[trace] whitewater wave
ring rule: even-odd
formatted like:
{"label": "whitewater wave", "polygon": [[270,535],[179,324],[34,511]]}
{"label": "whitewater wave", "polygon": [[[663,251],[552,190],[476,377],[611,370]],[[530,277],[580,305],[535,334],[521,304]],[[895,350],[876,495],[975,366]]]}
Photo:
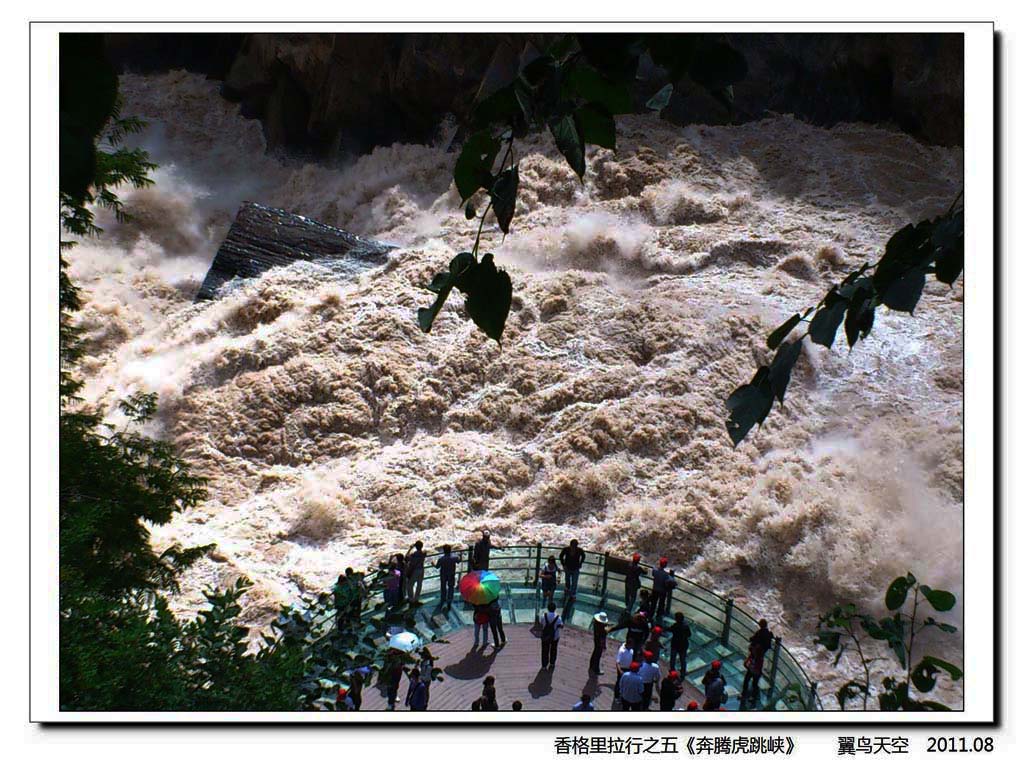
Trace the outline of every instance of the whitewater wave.
{"label": "whitewater wave", "polygon": [[[420,537],[429,548],[466,541],[481,527],[512,543],[578,538],[587,547],[667,556],[678,570],[762,614],[830,689],[837,674],[811,642],[816,616],[838,599],[871,600],[908,567],[931,584],[958,591],[962,578],[962,290],[929,287],[914,318],[880,311],[872,334],[851,353],[809,348],[795,370],[787,402],[736,450],[724,430],[724,398],[765,359],[764,336],[792,312],[817,302],[835,277],[873,257],[896,228],[946,208],[963,184],[960,150],[922,146],[903,134],[858,124],[819,129],[784,116],[738,126],[678,128],[649,115],[621,118],[618,153],[594,150],[582,185],[543,136],[522,143],[520,206],[509,237],[485,226],[483,244],[511,274],[516,295],[501,349],[474,329],[453,299],[426,336],[415,325],[415,309],[432,299],[422,286],[476,235],[451,184],[452,156],[439,147],[394,145],[331,167],[267,155],[259,123],[245,119],[202,77],[180,73],[122,77],[126,112],[151,121],[140,141],[160,165],[153,188],[123,194],[134,222],[102,221],[106,232],[72,252],[72,275],[88,294],[81,320],[90,340],[86,396],[116,418],[115,401],[141,388],[161,395],[154,432],[174,441],[211,485],[211,500],[154,532],[156,545],[217,543],[218,551],[189,572],[175,607],[187,613],[200,604],[199,586],[246,575],[256,583],[245,618],[257,626],[302,590],[324,589],[346,564],[364,565]],[[299,264],[265,273],[215,302],[191,304],[204,272],[242,199],[252,199],[400,246],[386,266],[343,281],[327,265]],[[955,658],[960,646],[955,636],[944,650]]]}

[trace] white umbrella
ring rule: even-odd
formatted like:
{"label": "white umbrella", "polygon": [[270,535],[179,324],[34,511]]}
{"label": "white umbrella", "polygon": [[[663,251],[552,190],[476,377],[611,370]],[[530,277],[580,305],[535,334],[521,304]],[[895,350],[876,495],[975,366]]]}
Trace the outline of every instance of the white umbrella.
{"label": "white umbrella", "polygon": [[410,652],[420,648],[422,645],[422,641],[419,636],[414,633],[408,631],[404,631],[390,637],[389,644],[389,648],[406,652]]}

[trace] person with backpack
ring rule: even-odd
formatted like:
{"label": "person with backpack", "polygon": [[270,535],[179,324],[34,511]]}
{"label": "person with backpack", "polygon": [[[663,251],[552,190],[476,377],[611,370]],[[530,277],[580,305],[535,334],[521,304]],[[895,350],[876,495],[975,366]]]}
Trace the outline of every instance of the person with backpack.
{"label": "person with backpack", "polygon": [[644,569],[641,563],[641,557],[639,553],[635,553],[625,575],[625,604],[627,612],[631,612],[641,586],[641,581]]}
{"label": "person with backpack", "polygon": [[721,671],[722,662],[717,659],[712,662],[711,666],[702,679],[705,693],[705,699],[703,710],[710,711],[719,710],[725,701],[726,697],[725,687],[726,683]]}
{"label": "person with backpack", "polygon": [[489,626],[496,648],[504,647],[506,644],[506,636],[503,627],[503,619],[502,612],[499,600],[496,599],[488,605]]}
{"label": "person with backpack", "polygon": [[454,597],[457,568],[460,561],[460,556],[452,552],[451,544],[444,544],[442,554],[435,563],[435,568],[439,569],[440,587],[440,604],[442,608],[451,607]]}
{"label": "person with backpack", "polygon": [[424,578],[424,569],[426,556],[423,541],[416,541],[412,547],[408,550],[405,556],[406,568],[406,577],[405,582],[406,598],[410,605],[418,605]]}
{"label": "person with backpack", "polygon": [[554,555],[548,557],[547,563],[541,570],[538,575],[542,594],[542,603],[547,603],[553,601],[557,584],[559,569]]}
{"label": "person with backpack", "polygon": [[554,602],[549,602],[546,613],[541,616],[540,621],[541,656],[542,662],[541,668],[554,669],[557,659],[558,644],[560,639],[560,633],[563,626],[562,618],[556,613],[556,606]]}
{"label": "person with backpack", "polygon": [[692,633],[691,629],[682,612],[676,612],[674,616],[675,621],[670,642],[670,655],[669,668],[674,671],[677,667],[676,662],[678,658],[681,670],[681,675],[685,678],[687,671],[687,662],[688,646]]}
{"label": "person with backpack", "polygon": [[421,679],[421,674],[418,668],[413,668],[409,673],[410,682],[406,697],[406,704],[411,711],[427,711],[427,684]]}
{"label": "person with backpack", "polygon": [[607,613],[602,611],[595,614],[593,620],[593,636],[594,648],[590,658],[589,669],[591,675],[601,675],[600,661],[607,644],[607,636],[609,632]]}
{"label": "person with backpack", "polygon": [[[473,610],[474,634],[473,648],[480,644],[481,632],[482,632],[483,643],[479,646],[484,650],[488,644],[488,632],[490,624],[490,613],[487,605],[474,605]],[[494,637],[496,644],[498,638]]]}
{"label": "person with backpack", "polygon": [[562,549],[559,558],[565,573],[565,599],[567,603],[575,599],[581,567],[585,559],[585,552],[580,548],[576,539],[572,539],[567,547]]}

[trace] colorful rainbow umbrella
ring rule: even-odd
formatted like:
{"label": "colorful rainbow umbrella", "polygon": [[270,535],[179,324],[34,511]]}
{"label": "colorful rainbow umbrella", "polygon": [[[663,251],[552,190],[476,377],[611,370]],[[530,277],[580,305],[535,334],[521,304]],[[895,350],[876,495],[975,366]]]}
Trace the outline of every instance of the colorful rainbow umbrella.
{"label": "colorful rainbow umbrella", "polygon": [[465,602],[475,605],[481,605],[488,604],[498,598],[500,594],[500,580],[497,574],[486,570],[468,572],[459,582],[459,590]]}

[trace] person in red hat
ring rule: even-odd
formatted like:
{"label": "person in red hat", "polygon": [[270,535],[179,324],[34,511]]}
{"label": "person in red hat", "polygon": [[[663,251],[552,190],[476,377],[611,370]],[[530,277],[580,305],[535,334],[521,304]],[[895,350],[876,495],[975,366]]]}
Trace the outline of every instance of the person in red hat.
{"label": "person in red hat", "polygon": [[697,702],[692,700],[687,704],[686,711],[695,711],[699,710],[699,706]]}
{"label": "person in red hat", "polygon": [[682,681],[677,671],[670,671],[661,684],[659,692],[659,707],[661,711],[673,711],[676,702],[681,695],[683,690]]}
{"label": "person in red hat", "polygon": [[627,570],[625,578],[625,598],[626,612],[631,612],[641,585],[641,581],[644,571],[643,565],[641,563],[641,557],[639,553],[635,553]]}
{"label": "person in red hat", "polygon": [[638,672],[644,684],[643,701],[643,709],[648,711],[651,703],[654,689],[660,678],[660,669],[651,651],[647,650],[643,652],[643,661]]}
{"label": "person in red hat", "polygon": [[667,569],[668,561],[667,557],[661,557],[658,562],[658,566],[652,573],[652,590],[654,619],[659,618],[665,614],[667,610],[669,594],[674,582],[670,586],[671,576]]}
{"label": "person in red hat", "polygon": [[630,665],[628,670],[622,676],[619,684],[620,696],[623,710],[630,711],[636,711],[643,710],[644,683],[640,675],[641,664],[634,660]]}
{"label": "person in red hat", "polygon": [[721,708],[725,700],[725,690],[726,682],[721,672],[722,662],[716,658],[712,663],[702,680],[705,692],[705,699],[703,710],[717,710]]}
{"label": "person in red hat", "polygon": [[348,694],[348,690],[344,688],[339,688],[336,698],[336,705],[335,710],[340,711],[349,711],[354,710],[355,707],[353,702]]}
{"label": "person in red hat", "polygon": [[660,660],[660,654],[662,650],[661,640],[663,631],[661,626],[656,625],[652,627],[650,635],[646,644],[645,649],[653,654],[654,662],[657,664]]}

